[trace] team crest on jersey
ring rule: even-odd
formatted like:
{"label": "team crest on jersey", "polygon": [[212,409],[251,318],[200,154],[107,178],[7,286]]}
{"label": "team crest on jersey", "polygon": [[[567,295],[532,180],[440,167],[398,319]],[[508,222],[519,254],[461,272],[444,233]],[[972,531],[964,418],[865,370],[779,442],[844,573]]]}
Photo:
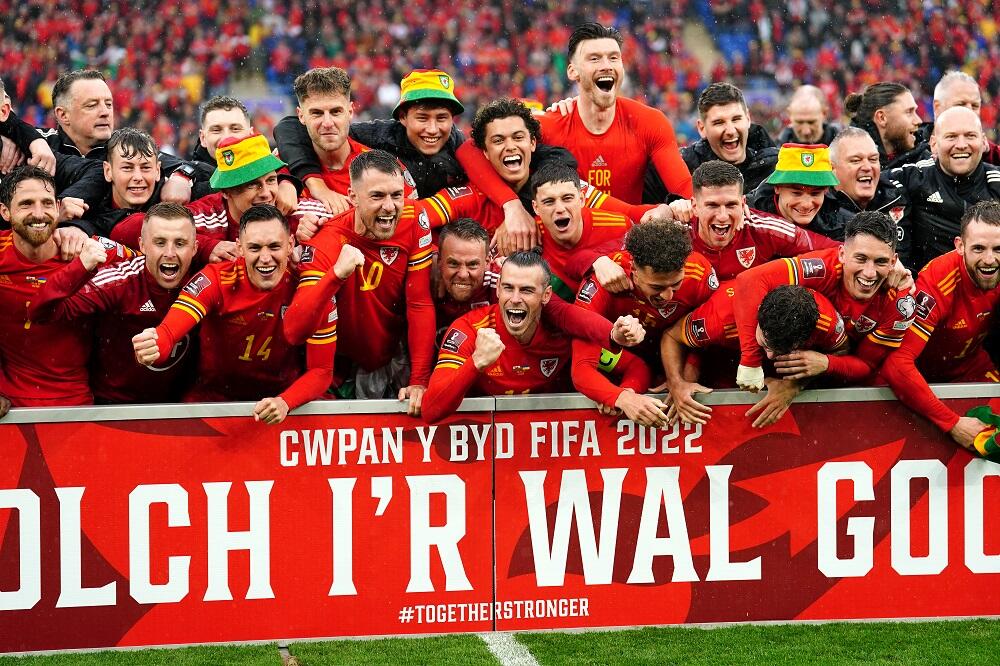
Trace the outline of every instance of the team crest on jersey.
{"label": "team crest on jersey", "polygon": [[442,344],[442,349],[456,353],[458,352],[460,347],[469,337],[463,332],[457,329],[451,329],[447,334]]}
{"label": "team crest on jersey", "polygon": [[593,297],[597,291],[597,286],[593,279],[588,279],[588,280],[581,289],[577,297],[582,303],[591,303]]}
{"label": "team crest on jersey", "polygon": [[800,157],[802,165],[806,167],[811,167],[814,163],[815,157],[814,153],[805,152],[801,153]]}
{"label": "team crest on jersey", "polygon": [[541,359],[540,364],[540,370],[545,377],[551,377],[558,365],[559,361],[559,357]]}
{"label": "team crest on jersey", "polygon": [[472,190],[467,186],[462,186],[458,187],[454,187],[448,188],[446,190],[449,196],[453,199],[457,199],[462,197],[467,196],[472,194]]}
{"label": "team crest on jersey", "polygon": [[916,303],[914,299],[910,294],[905,297],[898,299],[896,305],[897,309],[904,319],[911,320],[916,310]]}
{"label": "team crest on jersey", "polygon": [[390,265],[397,259],[399,252],[399,248],[393,247],[382,247],[380,250],[380,255],[383,261],[386,265]]}
{"label": "team crest on jersey", "polygon": [[657,308],[657,312],[659,313],[662,318],[666,319],[670,317],[676,310],[679,305],[675,302],[669,302],[667,305],[661,308]]}
{"label": "team crest on jersey", "polygon": [[904,214],[905,208],[903,207],[894,207],[889,210],[889,214],[892,219],[898,224],[902,219]]}
{"label": "team crest on jersey", "polygon": [[224,162],[227,166],[232,166],[235,160],[234,151],[226,149],[222,151],[222,155]]}
{"label": "team crest on jersey", "polygon": [[924,291],[919,291],[916,296],[915,303],[915,309],[916,315],[923,319],[927,319],[936,305],[936,299]]}
{"label": "team crest on jersey", "polygon": [[418,217],[418,226],[425,230],[429,230],[430,226],[429,219],[426,211],[421,211]]}
{"label": "team crest on jersey", "polygon": [[716,273],[713,267],[710,273],[708,279],[708,285],[710,289],[714,290],[718,289],[719,285],[719,281]]}
{"label": "team crest on jersey", "polygon": [[194,297],[196,297],[212,284],[210,279],[205,274],[198,274],[195,278],[190,281],[182,290]]}
{"label": "team crest on jersey", "polygon": [[700,319],[690,321],[690,329],[692,337],[699,342],[704,342],[708,341],[709,337],[707,334],[707,329],[705,325],[705,319]]}
{"label": "team crest on jersey", "polygon": [[748,268],[752,267],[756,257],[756,250],[755,246],[749,246],[751,247],[741,248],[736,250],[736,255],[739,262],[743,267]]}
{"label": "team crest on jersey", "polygon": [[814,258],[807,258],[800,261],[803,278],[821,278],[825,277],[825,264],[822,259]]}
{"label": "team crest on jersey", "polygon": [[858,319],[853,322],[855,329],[858,333],[866,333],[876,328],[877,322],[862,314]]}
{"label": "team crest on jersey", "polygon": [[315,250],[314,246],[308,245],[302,245],[301,248],[299,263],[303,264],[312,262],[314,256]]}

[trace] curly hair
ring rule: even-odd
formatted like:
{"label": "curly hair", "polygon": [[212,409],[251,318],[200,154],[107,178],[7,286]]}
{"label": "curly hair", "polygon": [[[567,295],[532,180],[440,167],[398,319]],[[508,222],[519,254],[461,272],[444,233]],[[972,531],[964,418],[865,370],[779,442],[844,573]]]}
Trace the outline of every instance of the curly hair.
{"label": "curly hair", "polygon": [[688,227],[671,221],[650,221],[633,227],[628,232],[625,242],[625,248],[632,256],[634,265],[647,268],[656,273],[672,273],[683,269],[686,260],[692,251],[692,244]]}
{"label": "curly hair", "polygon": [[758,323],[768,347],[777,355],[786,354],[799,348],[807,342],[815,329],[819,316],[819,309],[812,291],[799,285],[783,285],[772,290],[765,295],[758,309]]}
{"label": "curly hair", "polygon": [[531,137],[537,142],[541,137],[541,129],[539,121],[535,118],[530,109],[521,101],[505,97],[492,101],[478,110],[472,123],[471,136],[476,146],[481,149],[485,149],[486,143],[486,126],[493,121],[515,116],[521,117]]}

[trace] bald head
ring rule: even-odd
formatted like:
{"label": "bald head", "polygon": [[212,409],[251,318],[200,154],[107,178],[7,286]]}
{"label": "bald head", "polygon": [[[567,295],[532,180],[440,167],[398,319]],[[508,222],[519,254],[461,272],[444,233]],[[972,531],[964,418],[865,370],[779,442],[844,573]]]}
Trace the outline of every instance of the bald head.
{"label": "bald head", "polygon": [[936,120],[930,143],[932,153],[938,161],[939,166],[948,176],[958,177],[970,174],[978,167],[986,146],[979,116],[967,107],[956,106],[945,110]]}
{"label": "bald head", "polygon": [[793,95],[788,106],[789,121],[796,138],[802,143],[816,143],[820,141],[823,131],[823,126],[826,120],[826,107],[824,95],[818,87],[806,85],[798,88]]}

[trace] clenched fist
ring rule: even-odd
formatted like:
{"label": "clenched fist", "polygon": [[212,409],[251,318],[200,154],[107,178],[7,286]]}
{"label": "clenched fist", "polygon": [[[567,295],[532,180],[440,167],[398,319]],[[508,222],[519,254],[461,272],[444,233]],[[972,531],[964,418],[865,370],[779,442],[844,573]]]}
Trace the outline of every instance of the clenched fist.
{"label": "clenched fist", "polygon": [[475,350],[472,356],[472,360],[477,370],[482,371],[496,362],[505,348],[505,346],[496,330],[491,328],[482,328],[477,331]]}
{"label": "clenched fist", "polygon": [[88,272],[94,270],[99,266],[107,262],[108,258],[106,249],[99,241],[88,238],[84,243],[81,251],[79,257],[85,268]]}
{"label": "clenched fist", "polygon": [[639,344],[644,340],[646,332],[639,320],[631,315],[625,315],[618,318],[614,323],[611,335],[612,340],[617,344],[624,347],[631,347]]}
{"label": "clenched fist", "polygon": [[154,328],[147,328],[132,338],[133,346],[137,362],[148,367],[159,359],[160,355],[157,343],[158,336]]}
{"label": "clenched fist", "polygon": [[363,266],[365,262],[363,253],[355,247],[349,244],[345,244],[342,248],[333,269],[337,277],[342,280],[346,280],[353,273],[355,269]]}

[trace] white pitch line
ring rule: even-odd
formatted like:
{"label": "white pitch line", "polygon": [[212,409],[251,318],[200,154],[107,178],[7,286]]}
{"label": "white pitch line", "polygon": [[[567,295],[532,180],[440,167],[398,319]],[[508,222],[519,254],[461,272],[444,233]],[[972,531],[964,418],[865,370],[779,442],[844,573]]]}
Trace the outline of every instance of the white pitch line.
{"label": "white pitch line", "polygon": [[486,644],[491,653],[495,656],[502,666],[540,666],[538,662],[524,645],[517,641],[512,633],[491,632],[478,634]]}

